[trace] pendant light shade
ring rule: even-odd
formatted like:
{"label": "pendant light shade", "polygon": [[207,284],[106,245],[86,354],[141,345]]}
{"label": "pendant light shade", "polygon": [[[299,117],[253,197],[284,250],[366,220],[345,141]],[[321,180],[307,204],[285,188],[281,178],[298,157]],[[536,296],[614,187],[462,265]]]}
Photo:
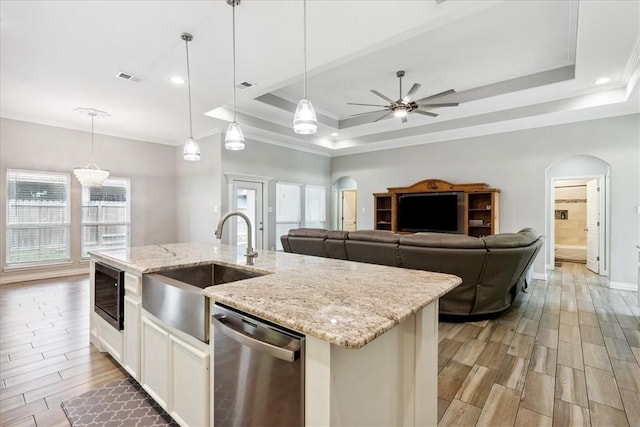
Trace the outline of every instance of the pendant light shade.
{"label": "pendant light shade", "polygon": [[243,133],[240,127],[237,122],[231,122],[226,130],[225,139],[225,148],[232,151],[243,150],[245,147],[245,141]]}
{"label": "pendant light shade", "polygon": [[95,163],[91,162],[83,168],[76,168],[73,170],[74,174],[80,183],[84,187],[101,187],[104,182],[110,174],[108,170],[103,170],[98,167]]}
{"label": "pendant light shade", "polygon": [[298,104],[296,110],[294,117],[294,131],[298,134],[314,134],[317,130],[317,121],[315,112],[311,103],[308,99],[301,99]]}
{"label": "pendant light shade", "polygon": [[87,114],[91,117],[91,161],[84,168],[74,168],[73,173],[83,187],[100,187],[109,176],[109,171],[101,169],[93,162],[94,142],[94,119],[96,116],[105,117],[110,115],[104,111],[97,110],[92,108],[85,108],[79,107],[74,110]]}
{"label": "pendant light shade", "polygon": [[303,1],[303,25],[304,61],[303,87],[304,93],[303,99],[300,100],[297,106],[294,116],[293,124],[294,132],[297,134],[314,134],[317,130],[317,120],[315,112],[311,103],[307,97],[307,91],[306,72],[307,66],[306,43],[306,0]]}
{"label": "pendant light shade", "polygon": [[186,32],[181,35],[181,39],[185,41],[187,73],[188,93],[189,121],[189,138],[186,140],[183,151],[183,159],[190,161],[200,161],[200,149],[198,144],[193,137],[191,95],[190,72],[188,43],[193,40],[193,36]]}
{"label": "pendant light shade", "polygon": [[227,2],[232,8],[232,31],[233,73],[233,121],[229,125],[226,131],[225,138],[225,149],[235,151],[244,150],[245,146],[245,140],[244,135],[239,125],[236,120],[236,54],[235,31],[235,7],[240,4],[240,0],[227,0]]}
{"label": "pendant light shade", "polygon": [[200,156],[200,151],[198,143],[191,137],[186,140],[183,151],[183,160],[196,161],[200,160],[201,154]]}

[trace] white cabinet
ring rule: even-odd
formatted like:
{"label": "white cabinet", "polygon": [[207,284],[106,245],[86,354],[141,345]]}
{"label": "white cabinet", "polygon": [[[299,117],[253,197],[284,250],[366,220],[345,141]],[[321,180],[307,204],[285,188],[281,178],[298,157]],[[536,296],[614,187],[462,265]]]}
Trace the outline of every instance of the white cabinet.
{"label": "white cabinet", "polygon": [[143,310],[141,318],[142,351],[141,366],[141,383],[145,390],[182,426],[201,426],[208,425],[210,409],[209,368],[210,357],[208,345],[197,340],[179,331],[165,325],[148,313]]}
{"label": "white cabinet", "polygon": [[140,322],[141,302],[125,294],[124,301],[124,314],[125,318],[124,341],[124,369],[135,379],[140,381]]}
{"label": "white cabinet", "polygon": [[167,410],[169,387],[169,356],[170,344],[168,331],[142,315],[142,349],[141,372],[141,383],[143,387],[151,396],[158,403]]}
{"label": "white cabinet", "polygon": [[170,335],[171,355],[171,406],[170,415],[182,425],[197,426],[206,426],[209,421],[209,353],[192,346],[173,335]]}
{"label": "white cabinet", "polygon": [[115,328],[95,313],[91,313],[94,319],[97,342],[93,342],[100,351],[107,351],[114,359],[120,363],[122,363],[123,337],[123,333]]}
{"label": "white cabinet", "polygon": [[124,319],[124,344],[123,365],[126,371],[136,380],[140,381],[140,343],[141,335],[140,331],[141,313],[141,277],[129,273],[125,273]]}

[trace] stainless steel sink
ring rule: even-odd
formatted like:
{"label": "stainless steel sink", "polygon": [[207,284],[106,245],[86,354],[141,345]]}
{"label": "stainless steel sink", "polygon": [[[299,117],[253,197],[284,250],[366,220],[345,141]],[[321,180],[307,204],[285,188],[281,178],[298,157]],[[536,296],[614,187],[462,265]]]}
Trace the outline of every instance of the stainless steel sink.
{"label": "stainless steel sink", "polygon": [[214,264],[164,271],[163,272],[143,275],[142,288],[142,305],[145,310],[164,322],[204,342],[209,342],[209,298],[202,295],[202,289],[211,286],[257,277],[264,274],[232,267]]}

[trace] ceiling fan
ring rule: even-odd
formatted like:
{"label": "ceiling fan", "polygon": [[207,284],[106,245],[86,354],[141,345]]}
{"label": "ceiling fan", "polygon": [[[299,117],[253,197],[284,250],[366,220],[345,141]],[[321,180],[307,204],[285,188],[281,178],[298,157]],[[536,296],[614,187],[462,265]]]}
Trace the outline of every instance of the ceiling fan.
{"label": "ceiling fan", "polygon": [[431,101],[444,96],[456,93],[454,89],[450,89],[415,101],[411,100],[422,85],[415,82],[406,95],[402,96],[402,79],[405,75],[405,71],[401,70],[395,74],[399,79],[400,95],[399,99],[395,101],[372,88],[371,92],[389,103],[388,105],[356,103],[347,103],[351,105],[379,107],[383,107],[383,109],[362,113],[354,114],[350,116],[353,117],[385,113],[372,121],[375,122],[388,118],[392,115],[401,119],[403,123],[407,123],[407,115],[410,113],[416,113],[437,118],[438,114],[426,110],[426,109],[457,106],[460,104],[455,102],[445,103],[428,103]]}

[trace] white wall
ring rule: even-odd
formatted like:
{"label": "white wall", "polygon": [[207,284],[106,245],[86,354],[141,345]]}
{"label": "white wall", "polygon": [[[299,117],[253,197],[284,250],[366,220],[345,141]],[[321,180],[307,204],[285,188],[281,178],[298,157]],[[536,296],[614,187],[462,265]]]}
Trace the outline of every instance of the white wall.
{"label": "white wall", "polygon": [[[611,281],[637,284],[636,253],[635,247],[640,231],[640,219],[635,210],[639,203],[640,135],[640,114],[511,132],[369,153],[345,156],[332,159],[332,180],[347,175],[358,181],[358,206],[366,211],[359,210],[358,229],[369,229],[373,227],[373,193],[386,191],[387,187],[407,186],[427,178],[437,178],[456,183],[484,182],[502,190],[500,197],[500,232],[513,232],[525,227],[533,227],[545,232],[545,170],[555,162],[577,154],[584,154],[598,157],[611,165]],[[544,274],[544,256],[538,256],[534,267],[536,273]]]}
{"label": "white wall", "polygon": [[[251,140],[246,142],[246,148],[242,151],[229,151],[222,148],[222,166],[224,174],[250,175],[274,178],[269,182],[268,191],[268,206],[273,208],[273,212],[268,215],[268,228],[267,245],[269,249],[275,247],[275,239],[280,237],[275,235],[275,185],[277,181],[325,186],[327,190],[327,199],[326,206],[329,207],[331,190],[330,172],[331,168],[331,159],[325,156],[309,153]],[[227,176],[222,177],[222,198],[223,214],[229,210]]]}
{"label": "white wall", "polygon": [[176,147],[176,172],[177,242],[211,241],[215,239],[214,232],[220,217],[221,207],[221,134],[217,134],[198,140],[201,152],[201,161],[187,161],[182,158],[183,146]]}
{"label": "white wall", "polygon": [[[72,265],[48,269],[43,273],[58,275],[71,271],[81,271],[87,268],[87,263],[80,260],[81,186],[72,173],[73,168],[85,166],[91,159],[91,133],[1,118],[0,123],[0,230],[0,270],[3,282],[25,276],[37,277],[38,271],[17,271],[5,272],[6,224],[6,169],[36,170],[71,173],[71,247]],[[131,183],[131,245],[136,246],[176,241],[175,164],[175,147],[96,134],[94,138],[94,160],[102,168],[110,170],[112,176],[129,178]]]}

